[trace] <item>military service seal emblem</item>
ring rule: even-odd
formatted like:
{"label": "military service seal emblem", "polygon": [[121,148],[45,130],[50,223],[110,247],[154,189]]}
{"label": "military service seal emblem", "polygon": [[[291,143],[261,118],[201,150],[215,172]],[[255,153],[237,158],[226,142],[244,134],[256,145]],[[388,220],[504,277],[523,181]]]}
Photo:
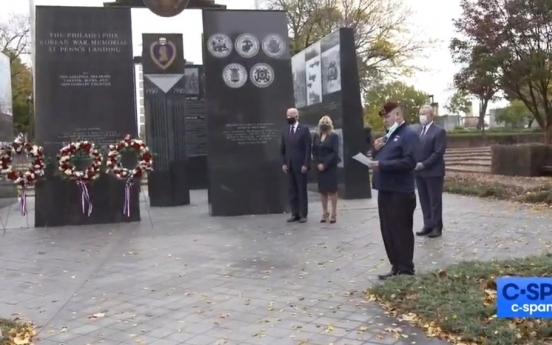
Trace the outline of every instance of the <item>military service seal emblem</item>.
{"label": "military service seal emblem", "polygon": [[224,68],[222,74],[223,79],[228,87],[235,89],[242,87],[247,81],[247,71],[245,67],[237,63],[231,63]]}
{"label": "military service seal emblem", "polygon": [[260,48],[260,44],[257,38],[251,34],[246,33],[241,35],[236,39],[235,44],[235,49],[239,55],[245,58],[251,58],[255,56],[258,52]]}
{"label": "military service seal emblem", "polygon": [[285,42],[281,36],[274,34],[270,34],[264,38],[262,44],[262,48],[265,54],[272,58],[277,58],[283,55],[285,51]]}
{"label": "military service seal emblem", "polygon": [[269,65],[265,63],[258,63],[251,68],[250,74],[250,78],[252,83],[256,86],[260,88],[265,88],[269,86],[273,83],[275,77],[273,68]]}
{"label": "military service seal emblem", "polygon": [[224,58],[230,55],[233,48],[233,45],[230,37],[224,34],[214,34],[210,36],[207,42],[207,47],[209,51],[214,57],[219,58]]}

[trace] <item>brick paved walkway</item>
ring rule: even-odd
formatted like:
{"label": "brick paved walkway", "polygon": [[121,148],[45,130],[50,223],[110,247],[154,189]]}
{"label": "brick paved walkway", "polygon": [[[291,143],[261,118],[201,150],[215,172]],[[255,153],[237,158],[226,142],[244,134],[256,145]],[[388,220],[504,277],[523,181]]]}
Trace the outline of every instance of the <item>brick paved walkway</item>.
{"label": "brick paved walkway", "polygon": [[[43,229],[24,229],[27,221],[16,212],[11,212],[5,235],[0,237],[0,316],[7,317],[16,313],[32,320],[39,326],[39,345],[68,344],[75,345],[98,344],[204,345],[263,344],[293,345],[302,344],[334,345],[381,344],[442,344],[436,340],[428,340],[418,331],[388,318],[373,304],[364,300],[362,291],[377,282],[376,274],[388,270],[380,235],[375,200],[342,201],[337,225],[322,225],[318,222],[321,212],[314,196],[312,201],[310,222],[304,225],[287,225],[284,215],[214,218],[207,215],[206,192],[192,192],[193,205],[187,207],[151,209],[151,221],[143,204],[143,221],[139,224]],[[532,210],[523,206],[450,195],[445,195],[445,236],[435,240],[417,239],[416,262],[418,270],[430,269],[464,259],[488,259],[531,254],[548,249],[552,241],[551,222],[552,212]],[[409,338],[395,338],[388,328],[398,328]],[[421,217],[417,210],[416,229],[421,227]],[[6,209],[0,214],[5,222]]]}

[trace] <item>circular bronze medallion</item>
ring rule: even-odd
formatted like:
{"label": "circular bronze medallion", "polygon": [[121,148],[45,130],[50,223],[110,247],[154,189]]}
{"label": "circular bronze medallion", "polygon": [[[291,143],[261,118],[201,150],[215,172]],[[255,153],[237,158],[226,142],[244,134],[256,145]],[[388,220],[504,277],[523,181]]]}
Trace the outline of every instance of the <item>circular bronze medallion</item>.
{"label": "circular bronze medallion", "polygon": [[171,17],[175,16],[179,14],[186,8],[189,3],[189,0],[144,0],[144,4],[150,11],[159,16],[164,17]]}

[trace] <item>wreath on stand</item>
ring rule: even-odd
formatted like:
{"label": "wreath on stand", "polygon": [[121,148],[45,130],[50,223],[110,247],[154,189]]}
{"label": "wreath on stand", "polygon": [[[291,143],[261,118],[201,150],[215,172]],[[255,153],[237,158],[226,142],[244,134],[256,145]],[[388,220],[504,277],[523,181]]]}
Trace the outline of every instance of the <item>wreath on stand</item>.
{"label": "wreath on stand", "polygon": [[[152,171],[153,157],[148,147],[140,140],[132,138],[129,134],[124,139],[115,144],[109,146],[108,156],[106,165],[107,167],[107,172],[113,173],[117,179],[126,181],[125,190],[125,201],[123,209],[123,213],[128,217],[130,217],[130,195],[131,189],[135,182],[141,180],[146,172]],[[137,165],[132,169],[124,168],[120,159],[124,151],[132,151],[137,155],[138,159]]]}
{"label": "wreath on stand", "polygon": [[[95,146],[95,144],[88,141],[77,141],[64,146],[57,155],[58,167],[64,178],[76,182],[80,189],[81,193],[81,198],[82,212],[90,217],[92,213],[93,207],[88,189],[88,184],[100,177],[102,164],[103,160],[103,156]],[[83,170],[78,170],[72,162],[79,153],[86,157],[91,159],[93,161]]]}
{"label": "wreath on stand", "polygon": [[[45,162],[44,157],[43,148],[25,141],[24,135],[20,135],[10,144],[0,149],[0,154],[1,174],[7,179],[13,182],[18,187],[19,201],[19,205],[20,211],[23,216],[27,214],[26,190],[34,186],[37,180],[44,175]],[[13,163],[15,156],[24,154],[30,158],[30,165],[21,171],[14,170]]]}

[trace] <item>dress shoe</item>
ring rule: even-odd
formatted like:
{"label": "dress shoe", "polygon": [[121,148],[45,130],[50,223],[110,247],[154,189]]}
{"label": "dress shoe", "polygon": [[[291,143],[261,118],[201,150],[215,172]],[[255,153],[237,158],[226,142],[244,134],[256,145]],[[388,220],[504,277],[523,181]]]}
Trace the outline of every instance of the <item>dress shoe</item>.
{"label": "dress shoe", "polygon": [[385,274],[382,274],[378,275],[378,278],[381,280],[385,280],[389,278],[397,275],[399,273],[393,270]]}
{"label": "dress shoe", "polygon": [[397,275],[402,276],[400,275],[412,276],[414,275],[414,271],[399,271]]}
{"label": "dress shoe", "polygon": [[434,228],[427,236],[430,238],[434,238],[442,236],[442,229]]}
{"label": "dress shoe", "polygon": [[305,223],[307,222],[307,218],[305,217],[300,217],[298,221],[300,223]]}
{"label": "dress shoe", "polygon": [[293,216],[287,220],[288,223],[295,222],[299,221],[300,219],[300,217],[298,216],[294,216],[296,215]]}
{"label": "dress shoe", "polygon": [[424,228],[420,231],[416,232],[416,235],[419,236],[425,236],[432,232],[434,230],[430,228]]}

